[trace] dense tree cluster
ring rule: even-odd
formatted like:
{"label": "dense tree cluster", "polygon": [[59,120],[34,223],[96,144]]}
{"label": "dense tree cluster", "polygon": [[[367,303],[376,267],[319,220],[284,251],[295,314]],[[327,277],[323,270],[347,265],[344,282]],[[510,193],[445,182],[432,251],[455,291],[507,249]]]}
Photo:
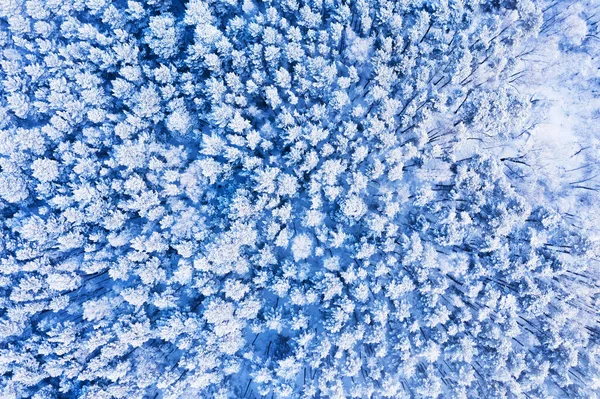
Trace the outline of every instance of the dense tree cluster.
{"label": "dense tree cluster", "polygon": [[[578,225],[597,198],[591,169],[585,169],[580,183],[567,174],[550,178],[535,170],[536,154],[520,150],[546,104],[519,90],[518,79],[526,78],[532,55],[555,51],[557,60],[581,59],[598,69],[598,6],[592,1],[466,0],[188,0],[2,0],[0,12],[0,398],[428,398],[593,397],[600,392],[599,250],[593,228]],[[580,215],[569,214],[555,204],[559,195],[581,202]],[[596,78],[588,75],[583,86],[597,85]],[[585,161],[598,164],[590,150]]]}

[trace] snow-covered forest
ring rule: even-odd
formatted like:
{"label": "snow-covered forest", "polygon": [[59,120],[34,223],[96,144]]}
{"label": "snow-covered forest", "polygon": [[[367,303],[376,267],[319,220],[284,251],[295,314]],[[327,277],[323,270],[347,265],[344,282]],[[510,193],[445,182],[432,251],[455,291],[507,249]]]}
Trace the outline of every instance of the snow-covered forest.
{"label": "snow-covered forest", "polygon": [[164,399],[539,398],[598,398],[600,387],[600,0],[0,0],[0,398]]}

